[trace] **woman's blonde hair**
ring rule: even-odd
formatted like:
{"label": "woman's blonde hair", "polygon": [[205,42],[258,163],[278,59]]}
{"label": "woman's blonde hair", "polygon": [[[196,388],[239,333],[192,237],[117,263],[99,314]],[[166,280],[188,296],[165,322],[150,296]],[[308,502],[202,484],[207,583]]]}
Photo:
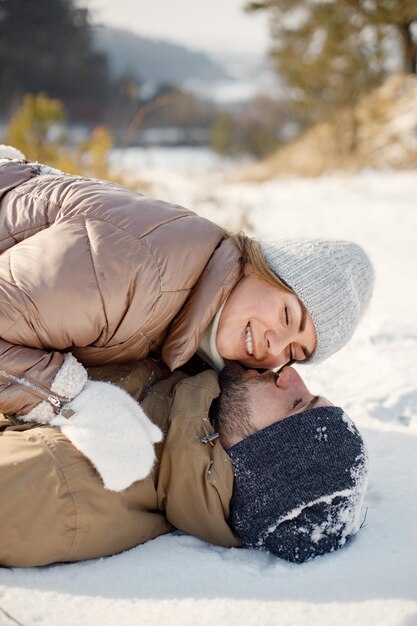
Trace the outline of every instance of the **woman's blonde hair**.
{"label": "woman's blonde hair", "polygon": [[257,275],[273,286],[279,285],[290,293],[294,293],[292,289],[275,274],[270,268],[266,262],[263,254],[260,242],[256,238],[248,237],[244,232],[239,232],[231,235],[232,238],[242,254],[242,264],[243,268],[248,263],[252,265]]}

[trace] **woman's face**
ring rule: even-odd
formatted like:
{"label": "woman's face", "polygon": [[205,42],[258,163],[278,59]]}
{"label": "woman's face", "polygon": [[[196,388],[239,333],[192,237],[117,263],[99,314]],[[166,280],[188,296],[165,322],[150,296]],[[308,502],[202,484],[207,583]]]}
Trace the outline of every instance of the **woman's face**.
{"label": "woman's face", "polygon": [[316,333],[311,317],[295,294],[290,293],[278,284],[273,286],[249,270],[251,266],[247,266],[245,275],[232,291],[221,314],[216,339],[217,348],[223,359],[237,361],[246,366],[257,368],[272,368],[279,367],[291,361],[302,361],[309,357],[314,351],[316,344]]}

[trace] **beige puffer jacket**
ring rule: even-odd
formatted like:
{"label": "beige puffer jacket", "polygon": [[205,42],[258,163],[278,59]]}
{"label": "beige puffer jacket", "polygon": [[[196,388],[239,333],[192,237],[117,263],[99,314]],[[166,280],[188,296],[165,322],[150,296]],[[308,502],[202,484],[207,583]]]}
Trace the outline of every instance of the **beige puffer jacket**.
{"label": "beige puffer jacket", "polygon": [[0,499],[8,505],[0,507],[0,566],[37,566],[57,562],[75,561],[115,554],[178,528],[211,543],[225,547],[237,547],[243,544],[228,526],[229,506],[233,488],[233,469],[230,459],[217,439],[210,443],[204,443],[206,435],[213,434],[213,429],[207,417],[210,404],[219,392],[216,373],[209,370],[189,379],[179,372],[169,375],[158,364],[146,359],[140,363],[92,368],[88,372],[93,379],[112,382],[125,389],[141,402],[148,415],[165,433],[164,442],[157,446],[158,460],[151,475],[121,492],[106,491],[100,478],[88,460],[57,430],[51,427],[23,424],[0,418]]}
{"label": "beige puffer jacket", "polygon": [[152,352],[162,350],[163,359],[172,370],[180,367],[195,353],[204,331],[239,278],[241,267],[240,254],[233,242],[221,228],[184,208],[148,198],[114,184],[65,175],[44,174],[40,166],[17,161],[1,160],[0,169],[0,411],[7,414],[30,415],[30,419],[43,422],[35,412],[43,403],[58,412],[62,402],[78,394],[85,382],[85,372],[70,353],[86,366],[142,359]]}

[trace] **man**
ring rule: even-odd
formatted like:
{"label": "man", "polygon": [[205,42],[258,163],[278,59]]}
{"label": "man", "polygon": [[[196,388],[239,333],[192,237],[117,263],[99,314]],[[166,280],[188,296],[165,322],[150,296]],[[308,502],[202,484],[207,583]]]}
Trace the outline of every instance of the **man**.
{"label": "man", "polygon": [[[366,483],[366,454],[360,434],[342,411],[324,399],[312,396],[296,372],[288,366],[280,373],[247,371],[240,367],[225,368],[219,385],[217,373],[208,370],[194,377],[188,377],[178,372],[167,376],[167,370],[149,359],[133,365],[90,368],[90,378],[116,383],[130,392],[140,403],[155,428],[163,430],[164,440],[155,446],[157,461],[149,475],[120,490],[120,485],[128,482],[129,463],[105,467],[106,477],[76,448],[62,432],[47,425],[21,424],[9,418],[0,423],[0,498],[7,506],[0,506],[0,564],[7,566],[29,566],[80,560],[117,553],[177,528],[217,545],[228,547],[246,546],[264,549],[289,560],[300,562],[338,548],[358,529],[360,511]],[[102,425],[110,433],[116,447],[125,427],[115,417],[114,423]],[[113,489],[103,487],[106,480],[112,482]],[[76,416],[69,417],[68,424],[76,424]]]}
{"label": "man", "polygon": [[343,410],[322,397],[312,395],[296,371],[287,365],[279,374],[270,371],[260,374],[254,370],[246,371],[237,364],[224,369],[220,377],[221,393],[212,411],[212,416],[216,420],[222,445],[233,462],[234,482],[229,524],[247,546],[266,550],[284,559],[300,563],[343,546],[347,539],[358,531],[360,524],[360,514],[367,483],[367,453],[359,432]]}

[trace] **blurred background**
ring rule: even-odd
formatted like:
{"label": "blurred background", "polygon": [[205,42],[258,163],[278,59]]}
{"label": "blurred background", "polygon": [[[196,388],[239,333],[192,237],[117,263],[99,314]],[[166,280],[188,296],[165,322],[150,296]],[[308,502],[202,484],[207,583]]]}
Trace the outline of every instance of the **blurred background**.
{"label": "blurred background", "polygon": [[14,144],[30,159],[42,161],[69,172],[109,178],[161,163],[169,168],[224,169],[239,165],[246,180],[263,180],[285,175],[316,176],[335,170],[358,171],[364,168],[414,169],[417,164],[417,2],[413,0],[267,0],[252,2],[241,0],[211,0],[203,3],[192,0],[135,0],[0,0],[0,142]]}
{"label": "blurred background", "polygon": [[417,0],[57,0],[0,0],[0,142],[16,145],[29,159],[47,163],[68,172],[116,180],[155,197],[185,206],[231,230],[241,229],[260,238],[299,237],[350,239],[365,247],[376,269],[375,292],[369,310],[349,344],[320,366],[298,368],[309,388],[339,404],[354,418],[369,444],[371,468],[365,529],[351,547],[301,570],[252,551],[221,551],[190,537],[165,536],[111,560],[24,571],[0,571],[0,622],[40,626],[48,624],[194,624],[330,626],[416,625],[417,502],[416,489],[417,462],[417,296]]}

